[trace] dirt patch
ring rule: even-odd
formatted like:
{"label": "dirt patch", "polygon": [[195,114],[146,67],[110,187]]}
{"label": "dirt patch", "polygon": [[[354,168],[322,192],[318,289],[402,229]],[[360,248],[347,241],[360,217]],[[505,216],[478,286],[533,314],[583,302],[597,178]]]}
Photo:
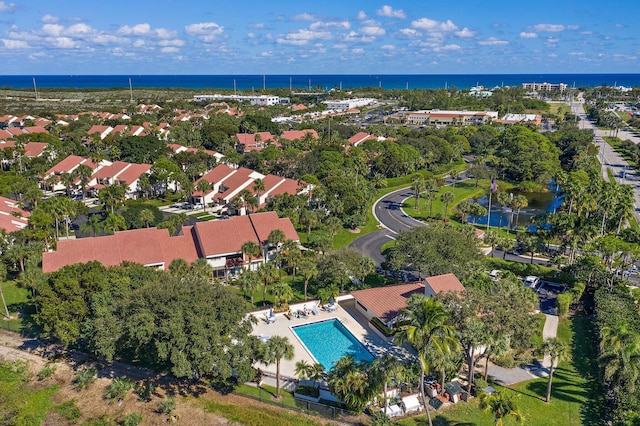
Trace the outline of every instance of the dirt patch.
{"label": "dirt patch", "polygon": [[357,228],[347,228],[349,232],[356,234],[359,234],[361,231],[361,229],[356,227]]}
{"label": "dirt patch", "polygon": [[[220,393],[199,383],[183,382],[147,370],[122,363],[112,363],[104,365],[88,362],[86,354],[72,351],[64,351],[61,347],[30,339],[25,339],[18,335],[0,330],[0,359],[28,361],[33,379],[42,386],[57,385],[58,389],[52,398],[53,406],[74,400],[82,416],[74,423],[70,423],[62,416],[54,410],[50,411],[44,425],[53,426],[72,424],[80,424],[85,421],[104,418],[114,422],[120,421],[126,414],[137,413],[143,417],[142,425],[165,425],[170,424],[195,426],[235,424],[220,416],[206,412],[203,407],[208,400],[214,401],[220,404],[249,407],[258,411],[267,407],[272,410],[280,408],[232,393]],[[140,385],[149,382],[154,383],[155,389],[147,400],[142,400],[132,389],[122,401],[111,401],[104,398],[105,393],[113,378],[125,375],[134,379]],[[78,371],[92,366],[98,368],[98,377],[87,389],[80,391],[76,390],[73,381]],[[173,397],[176,404],[175,409],[170,415],[158,412],[158,406],[169,396]],[[38,382],[36,376],[45,366],[55,366],[55,373],[46,379]],[[326,419],[313,417],[319,425],[332,425],[336,423]]]}

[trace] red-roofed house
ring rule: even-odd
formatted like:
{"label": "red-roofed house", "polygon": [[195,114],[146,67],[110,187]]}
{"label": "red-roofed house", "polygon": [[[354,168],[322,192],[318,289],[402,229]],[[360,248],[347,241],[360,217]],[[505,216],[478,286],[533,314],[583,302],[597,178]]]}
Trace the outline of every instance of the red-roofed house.
{"label": "red-roofed house", "polygon": [[235,135],[238,141],[238,145],[241,146],[244,152],[249,151],[257,150],[261,150],[271,143],[278,145],[276,140],[270,132],[258,132],[254,134],[248,133],[240,133]]}
{"label": "red-roofed house", "polygon": [[387,327],[391,327],[398,320],[398,316],[403,309],[407,307],[407,301],[412,294],[422,293],[431,298],[437,294],[452,292],[459,293],[465,290],[463,286],[453,273],[426,278],[424,282],[417,282],[390,286],[378,287],[362,290],[358,290],[351,292],[356,301],[356,309],[369,320],[376,317],[382,321]]}
{"label": "red-roofed house", "polygon": [[464,286],[461,283],[453,273],[429,277],[425,279],[425,296],[432,297],[441,293],[453,292],[454,293],[459,293],[465,290]]}
{"label": "red-roofed house", "polygon": [[117,184],[126,185],[125,194],[126,198],[131,199],[137,198],[139,191],[139,180],[142,175],[150,173],[151,164],[140,164],[117,161],[112,163],[107,161],[103,161],[99,170],[92,175],[89,181],[89,186],[98,187]]}
{"label": "red-roofed house", "polygon": [[289,141],[302,140],[309,134],[317,141],[319,137],[317,131],[313,129],[305,129],[303,130],[292,130],[284,131],[280,136],[280,140],[284,139]]}
{"label": "red-roofed house", "polygon": [[181,236],[170,237],[168,229],[148,228],[117,232],[113,235],[65,240],[58,241],[56,251],[43,253],[43,273],[56,271],[64,266],[77,263],[85,263],[96,260],[106,266],[115,266],[127,261],[166,270],[173,259],[183,259],[190,264],[198,258],[194,236],[191,227],[184,227]]}
{"label": "red-roofed house", "polygon": [[[183,226],[181,235],[171,237],[166,229],[149,228],[118,232],[111,236],[92,237],[59,241],[56,251],[43,253],[43,272],[52,272],[71,264],[98,261],[108,266],[121,264],[124,260],[166,270],[174,259],[185,259],[189,264],[199,258],[204,258],[214,269],[217,275],[223,275],[230,271],[249,266],[242,253],[241,246],[248,241],[264,244],[270,232],[278,228],[283,231],[287,239],[300,240],[289,218],[280,218],[273,212],[232,217],[227,220],[197,222],[193,227]],[[251,260],[251,267],[254,269],[265,260],[261,257]]]}
{"label": "red-roofed house", "polygon": [[377,138],[373,135],[371,135],[365,132],[359,132],[354,135],[348,139],[349,144],[353,146],[357,146],[366,141],[367,140],[376,140]]}
{"label": "red-roofed house", "polygon": [[28,224],[28,217],[30,216],[30,212],[22,209],[15,200],[0,196],[0,229],[4,230],[8,233],[24,229]]}
{"label": "red-roofed house", "polygon": [[95,134],[99,134],[100,139],[103,140],[115,129],[110,126],[97,125],[92,126],[86,134],[90,136]]}

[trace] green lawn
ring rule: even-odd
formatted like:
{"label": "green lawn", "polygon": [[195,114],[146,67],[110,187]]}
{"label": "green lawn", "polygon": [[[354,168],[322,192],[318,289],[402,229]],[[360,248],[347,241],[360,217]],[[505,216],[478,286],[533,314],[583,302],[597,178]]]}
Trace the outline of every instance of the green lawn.
{"label": "green lawn", "polygon": [[[557,336],[571,348],[571,357],[560,364],[554,375],[551,403],[545,403],[543,399],[546,394],[547,378],[524,381],[509,388],[519,394],[519,407],[526,420],[525,424],[536,425],[561,426],[580,425],[593,426],[605,424],[604,416],[606,410],[603,392],[598,380],[597,347],[593,325],[589,319],[579,314],[571,319],[561,321]],[[495,424],[490,414],[485,415],[478,405],[479,399],[475,398],[467,403],[461,402],[433,415],[435,425],[447,426],[462,425],[489,426]],[[401,425],[424,425],[424,416],[401,421]],[[505,421],[505,425],[518,424],[510,419]]]}
{"label": "green lawn", "polygon": [[[19,312],[26,313],[29,311],[28,300],[29,291],[18,286],[15,281],[7,281],[2,284],[2,289],[9,312],[13,319],[9,321],[3,320],[0,321],[0,328],[16,332],[19,332],[23,327],[23,320],[17,317]],[[0,306],[2,313],[0,317],[4,318],[4,307]]]}

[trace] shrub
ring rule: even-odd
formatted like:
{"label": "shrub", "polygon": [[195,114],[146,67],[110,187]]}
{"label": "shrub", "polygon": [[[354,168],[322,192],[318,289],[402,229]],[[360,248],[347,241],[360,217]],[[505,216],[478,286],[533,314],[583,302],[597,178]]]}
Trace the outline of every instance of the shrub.
{"label": "shrub", "polygon": [[569,310],[569,307],[571,303],[573,298],[573,294],[571,293],[562,293],[558,295],[557,300],[557,311],[559,316],[562,316],[567,314]]}
{"label": "shrub", "polygon": [[391,420],[386,414],[381,411],[379,411],[374,414],[371,419],[370,424],[372,426],[391,426],[397,424]]}
{"label": "shrub", "polygon": [[141,415],[137,413],[131,413],[127,415],[119,422],[120,425],[125,426],[137,426],[141,423],[143,419],[142,415]]}
{"label": "shrub", "polygon": [[71,400],[61,404],[54,407],[55,411],[64,418],[71,423],[75,423],[80,417],[81,413],[79,409],[76,405],[76,399]]}
{"label": "shrub", "polygon": [[166,397],[164,401],[160,403],[159,402],[158,411],[161,413],[165,414],[169,414],[175,410],[176,402],[175,404],[175,399],[172,397]]}
{"label": "shrub", "polygon": [[78,373],[76,375],[73,381],[77,390],[82,390],[88,388],[90,384],[94,382],[96,378],[97,373],[97,369],[94,367],[82,370]]}
{"label": "shrub", "polygon": [[113,379],[112,383],[108,387],[105,394],[105,398],[110,399],[113,401],[117,400],[121,400],[125,398],[129,390],[133,387],[134,383],[133,380],[125,376]]}
{"label": "shrub", "polygon": [[389,329],[381,320],[376,317],[373,317],[370,322],[377,329],[381,332],[384,336],[389,337],[393,336],[394,334],[393,330]]}
{"label": "shrub", "polygon": [[53,365],[46,365],[37,375],[38,380],[43,380],[47,378],[52,376],[55,372],[57,368]]}
{"label": "shrub", "polygon": [[314,386],[306,385],[301,385],[296,387],[295,392],[297,394],[304,395],[316,398],[320,396],[320,391],[318,387]]}
{"label": "shrub", "polygon": [[571,290],[572,298],[572,302],[577,302],[580,300],[585,289],[585,283],[583,282],[576,282]]}
{"label": "shrub", "polygon": [[151,396],[155,391],[155,385],[150,382],[146,382],[141,385],[137,385],[135,391],[135,393],[139,396],[140,400],[148,402],[151,400]]}

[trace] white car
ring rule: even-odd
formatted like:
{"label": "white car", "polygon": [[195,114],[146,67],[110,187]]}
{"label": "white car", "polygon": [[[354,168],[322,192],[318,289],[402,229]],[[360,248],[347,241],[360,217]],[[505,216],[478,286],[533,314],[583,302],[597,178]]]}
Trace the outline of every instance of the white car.
{"label": "white car", "polygon": [[194,203],[196,204],[192,204],[191,207],[192,210],[202,209],[203,207],[204,206],[200,203]]}
{"label": "white car", "polygon": [[535,290],[537,289],[537,288],[540,284],[540,278],[536,276],[529,276],[525,277],[524,282],[525,286],[529,287]]}
{"label": "white car", "polygon": [[501,272],[501,270],[493,270],[489,272],[489,276],[494,280],[496,280],[498,279]]}

